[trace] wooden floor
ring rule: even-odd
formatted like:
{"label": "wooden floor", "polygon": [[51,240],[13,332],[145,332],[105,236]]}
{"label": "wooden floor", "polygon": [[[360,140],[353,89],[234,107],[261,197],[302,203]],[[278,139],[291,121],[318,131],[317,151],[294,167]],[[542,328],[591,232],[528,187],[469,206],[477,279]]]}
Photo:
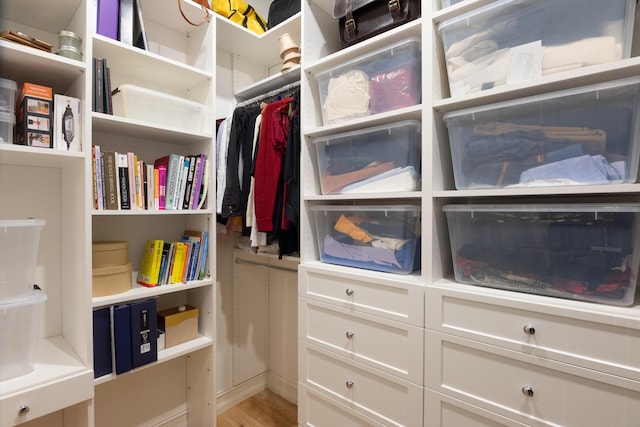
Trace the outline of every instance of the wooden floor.
{"label": "wooden floor", "polygon": [[225,411],[217,416],[217,427],[293,427],[297,425],[297,406],[269,390],[263,390],[250,398]]}

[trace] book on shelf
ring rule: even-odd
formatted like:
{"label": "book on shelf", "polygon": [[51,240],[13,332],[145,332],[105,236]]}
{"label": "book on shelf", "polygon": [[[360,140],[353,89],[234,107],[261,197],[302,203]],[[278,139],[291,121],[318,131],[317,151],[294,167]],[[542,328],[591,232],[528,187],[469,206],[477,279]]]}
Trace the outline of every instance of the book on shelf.
{"label": "book on shelf", "polygon": [[158,283],[159,285],[163,285],[167,284],[167,273],[169,268],[170,257],[172,246],[170,242],[164,242],[163,245],[161,259],[159,274]]}
{"label": "book on shelf", "polygon": [[177,154],[169,154],[159,158],[154,161],[154,166],[164,166],[166,169],[166,182],[165,187],[166,191],[165,196],[165,209],[169,210],[174,209],[174,200],[176,192],[178,177],[184,157]]}
{"label": "book on shelf", "polygon": [[92,144],[92,163],[93,185],[93,205],[94,209],[100,209],[98,198],[98,193],[97,189],[98,185],[97,166],[96,156],[97,158],[96,149],[97,146]]}
{"label": "book on shelf", "polygon": [[117,41],[118,38],[119,3],[119,0],[97,0],[97,18],[96,33]]}
{"label": "book on shelf", "polygon": [[184,232],[182,237],[183,241],[190,241],[195,246],[193,255],[190,261],[190,267],[189,265],[187,280],[195,280],[199,279],[199,270],[200,264],[202,257],[203,246],[204,232],[200,231],[187,229]]}
{"label": "book on shelf", "polygon": [[100,113],[104,113],[104,93],[103,70],[103,63],[102,59],[98,58],[93,58],[93,69],[94,73],[93,84],[93,111]]}
{"label": "book on shelf", "polygon": [[157,167],[158,173],[158,210],[166,210],[166,193],[167,171],[166,166],[162,165]]}
{"label": "book on shelf", "polygon": [[139,48],[144,50],[148,50],[148,42],[143,17],[141,0],[134,0],[134,13],[133,38],[133,45]]}
{"label": "book on shelf", "polygon": [[105,162],[104,153],[100,149],[100,167],[102,179],[101,184],[102,201],[101,205],[101,209],[107,209],[107,202],[108,204],[107,196],[106,176],[105,167]]}
{"label": "book on shelf", "polygon": [[171,267],[170,284],[183,282],[183,272],[187,248],[184,242],[178,241],[172,243],[175,248],[173,256],[173,263]]}
{"label": "book on shelf", "polygon": [[198,262],[199,268],[198,279],[202,281],[207,274],[206,266],[207,267],[208,254],[209,238],[208,240],[209,235],[208,231],[204,230],[201,242],[202,249],[199,264]]}
{"label": "book on shelf", "polygon": [[163,240],[146,240],[141,261],[137,277],[137,283],[144,286],[151,287],[157,286],[160,271],[160,267],[164,242]]}
{"label": "book on shelf", "polygon": [[209,180],[210,168],[210,159],[205,159],[205,167],[202,180],[202,184],[199,196],[199,200],[198,202],[197,209],[201,209],[206,201],[208,193],[209,184],[210,178]]}
{"label": "book on shelf", "polygon": [[127,153],[117,153],[119,186],[118,187],[120,191],[120,208],[123,210],[128,210],[132,209],[131,204],[130,192],[129,171]]}
{"label": "book on shelf", "polygon": [[135,169],[136,167],[136,157],[135,153],[131,152],[126,152],[127,160],[127,164],[129,196],[129,205],[131,210],[137,210],[136,193]]}
{"label": "book on shelf", "polygon": [[117,210],[120,208],[119,191],[119,175],[117,162],[116,151],[101,151],[104,162],[104,164],[106,195],[106,202],[105,209],[112,210]]}
{"label": "book on shelf", "polygon": [[94,183],[94,208],[100,210],[105,209],[103,202],[104,199],[103,194],[103,179],[104,181],[103,173],[104,169],[102,166],[101,150],[99,145],[93,145],[93,155]]}
{"label": "book on shelf", "polygon": [[123,43],[129,45],[133,45],[133,38],[134,16],[134,0],[119,0],[120,3],[119,8],[119,35],[118,39]]}
{"label": "book on shelf", "polygon": [[197,209],[199,202],[199,198],[202,185],[202,181],[204,173],[206,158],[206,154],[200,154],[197,158],[196,164],[195,175],[195,182],[191,193],[190,200],[190,209]]}
{"label": "book on shelf", "polygon": [[191,194],[194,181],[195,173],[195,169],[197,161],[197,156],[189,156],[189,165],[187,171],[185,184],[185,188],[182,199],[179,202],[181,205],[180,209],[186,210],[190,208]]}
{"label": "book on shelf", "polygon": [[173,205],[175,210],[182,209],[182,199],[183,199],[190,160],[189,156],[183,156],[183,165],[180,172],[178,176],[178,182],[176,188],[176,195]]}

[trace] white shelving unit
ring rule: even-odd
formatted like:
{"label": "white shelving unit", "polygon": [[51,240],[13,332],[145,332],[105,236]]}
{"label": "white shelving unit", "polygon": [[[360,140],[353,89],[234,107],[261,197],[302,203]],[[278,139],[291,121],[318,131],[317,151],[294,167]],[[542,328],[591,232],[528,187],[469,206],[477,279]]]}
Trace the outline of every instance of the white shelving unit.
{"label": "white shelving unit", "polygon": [[[536,425],[600,425],[605,415],[608,423],[623,425],[636,418],[640,388],[638,360],[626,359],[627,355],[640,341],[640,318],[637,303],[627,308],[459,284],[454,280],[446,219],[441,206],[453,203],[540,203],[551,200],[559,203],[620,202],[639,202],[640,184],[628,184],[459,190],[455,190],[447,130],[442,119],[443,113],[638,75],[639,57],[548,75],[533,81],[512,84],[457,97],[450,97],[442,44],[436,27],[439,23],[493,2],[485,0],[465,0],[441,11],[439,1],[433,0],[424,12],[424,45],[432,47],[431,52],[425,49],[423,58],[431,89],[425,93],[425,121],[429,119],[432,138],[424,141],[430,152],[427,159],[431,175],[424,183],[424,218],[429,226],[422,232],[432,237],[423,251],[430,254],[423,272],[426,284],[425,303],[425,426]],[[571,408],[572,402],[588,399],[599,402],[596,407]],[[489,361],[498,361],[504,369],[492,373]],[[525,325],[535,326],[535,335],[528,335],[522,331]],[[521,388],[531,386],[532,396],[524,396]],[[451,376],[452,371],[460,373],[459,381]],[[599,394],[601,390],[609,390],[608,396]],[[605,407],[612,408],[612,412],[600,411]],[[564,390],[564,395],[557,395],[555,390]]]}
{"label": "white shelving unit", "polygon": [[[148,163],[167,154],[205,154],[215,164],[213,113],[215,94],[215,18],[199,27],[192,27],[182,19],[173,0],[141,1],[150,50],[146,51],[95,34],[96,0],[66,0],[44,4],[29,0],[4,3],[0,15],[1,27],[21,31],[51,43],[57,49],[57,31],[72,30],[83,39],[83,61],[77,61],[0,40],[1,76],[21,83],[30,82],[53,87],[53,92],[78,97],[83,101],[82,120],[82,152],[71,153],[13,145],[0,145],[0,194],[12,203],[1,204],[0,216],[4,218],[38,217],[46,220],[38,259],[37,282],[47,295],[35,371],[0,383],[0,425],[63,426],[137,425],[143,422],[207,425],[215,425],[214,363],[215,321],[215,243],[214,210],[206,206],[201,210],[169,211],[110,211],[93,209],[91,144],[121,152],[132,151]],[[155,298],[160,309],[186,304],[199,307],[199,338],[159,352],[158,361],[118,376],[112,374],[93,380],[92,309],[148,298]],[[92,57],[106,57],[110,66],[113,88],[126,82],[205,104],[210,112],[202,129],[190,132],[131,119],[92,112]],[[179,240],[184,229],[208,230],[210,238],[207,275],[204,279],[176,285],[148,288],[133,284],[146,239]],[[92,299],[92,241],[123,240],[129,242],[129,258],[134,267],[131,291],[120,294]],[[182,5],[188,15],[202,13],[198,5],[186,0]],[[215,179],[212,174],[209,189],[215,188]]]}
{"label": "white shelving unit", "polygon": [[[323,195],[315,164],[316,156],[313,138],[408,120],[420,121],[423,138],[431,132],[425,125],[423,104],[327,125],[322,123],[320,97],[314,75],[334,68],[352,59],[409,38],[423,39],[423,19],[418,19],[340,51],[338,45],[338,22],[332,18],[333,1],[325,0],[303,3],[303,30],[305,53],[302,69],[302,156],[301,261],[298,284],[298,425],[422,425],[423,402],[424,290],[423,271],[428,254],[422,249],[422,269],[409,274],[393,274],[322,263],[318,252],[312,207],[323,204],[342,205],[411,204],[421,206],[424,190],[406,192],[371,194],[343,194]],[[426,71],[422,65],[422,99],[429,89],[424,78]],[[425,165],[425,145],[423,141],[421,163]],[[427,240],[423,231],[423,246]],[[424,230],[425,217],[423,212],[422,221]],[[428,176],[423,165],[422,174]]]}

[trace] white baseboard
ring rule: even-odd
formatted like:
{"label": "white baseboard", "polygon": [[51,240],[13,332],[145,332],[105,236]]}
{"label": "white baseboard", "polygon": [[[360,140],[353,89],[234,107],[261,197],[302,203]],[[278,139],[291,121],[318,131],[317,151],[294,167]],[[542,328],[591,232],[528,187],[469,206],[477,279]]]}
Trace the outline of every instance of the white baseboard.
{"label": "white baseboard", "polygon": [[267,388],[290,402],[297,404],[297,384],[291,384],[280,377],[269,372],[259,375],[239,385],[224,391],[217,395],[216,400],[216,414],[219,414],[254,395]]}
{"label": "white baseboard", "polygon": [[224,391],[216,396],[216,414],[219,414],[254,395],[267,388],[267,374],[263,373],[239,385]]}
{"label": "white baseboard", "polygon": [[267,388],[288,401],[297,405],[297,384],[292,384],[283,379],[281,376],[275,375],[269,370],[267,380]]}

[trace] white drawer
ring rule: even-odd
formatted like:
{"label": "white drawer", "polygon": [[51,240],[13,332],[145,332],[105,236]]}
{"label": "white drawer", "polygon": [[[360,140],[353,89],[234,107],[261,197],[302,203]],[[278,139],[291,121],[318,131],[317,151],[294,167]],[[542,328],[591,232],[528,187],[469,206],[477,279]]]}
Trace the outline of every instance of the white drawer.
{"label": "white drawer", "polygon": [[310,389],[302,384],[298,384],[299,388],[298,397],[298,425],[312,427],[332,426],[339,427],[345,426],[354,427],[383,427],[384,424],[379,423],[370,418],[363,415],[346,406],[331,399],[315,391]]}
{"label": "white drawer", "polygon": [[[492,297],[482,291],[471,293],[429,288],[426,294],[426,323],[428,328],[543,357],[549,358],[640,381],[640,318],[630,322],[622,322],[620,317],[612,314],[619,312],[625,314],[625,309],[604,307],[591,303],[572,304],[576,307],[584,308],[592,311],[571,309],[569,305],[564,307],[519,301],[508,298]],[[598,310],[610,310],[610,315],[596,314]]]}
{"label": "white drawer", "polygon": [[320,265],[316,266],[301,265],[299,269],[299,295],[343,307],[348,309],[375,315],[385,318],[415,325],[420,327],[424,327],[424,286],[419,283],[412,283],[406,280],[411,276],[404,277],[404,281],[386,273],[370,274],[354,274],[348,269],[335,266]]}
{"label": "white drawer", "polygon": [[298,334],[299,338],[357,361],[421,385],[423,381],[423,357],[424,329],[362,313],[353,312],[342,308],[300,297],[299,304]]}
{"label": "white drawer", "polygon": [[423,388],[417,385],[342,357],[304,342],[299,341],[299,381],[311,389],[324,394],[333,399],[385,425],[396,426],[422,426],[423,410]]}
{"label": "white drawer", "polygon": [[425,389],[425,402],[424,411],[425,415],[424,426],[427,427],[526,427],[526,424],[521,423],[482,409],[478,407],[433,391],[429,389]]}
{"label": "white drawer", "polygon": [[425,380],[427,387],[525,424],[540,426],[640,426],[640,383],[578,367],[449,335],[427,330],[425,342],[426,365],[433,368],[426,371]]}

